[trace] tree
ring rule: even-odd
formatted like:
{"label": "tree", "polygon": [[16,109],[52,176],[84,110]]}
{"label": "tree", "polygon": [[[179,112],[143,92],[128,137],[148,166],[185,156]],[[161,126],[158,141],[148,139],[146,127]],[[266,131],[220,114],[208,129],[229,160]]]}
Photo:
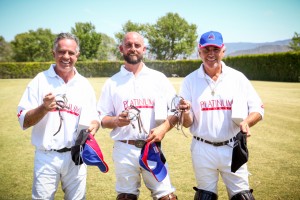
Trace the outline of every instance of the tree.
{"label": "tree", "polygon": [[116,60],[116,53],[115,55],[116,49],[116,43],[114,39],[103,33],[101,33],[102,40],[101,45],[100,45],[98,50],[97,57],[100,60]]}
{"label": "tree", "polygon": [[16,61],[24,62],[29,61],[34,61],[38,62],[49,61],[53,60],[53,56],[51,51],[53,46],[53,41],[55,37],[52,33],[50,29],[44,29],[40,28],[35,31],[31,30],[27,32],[16,35],[14,39],[11,43],[14,54],[13,58]]}
{"label": "tree", "polygon": [[118,45],[120,45],[123,39],[125,34],[128,32],[137,32],[144,36],[145,36],[145,33],[147,24],[144,24],[134,23],[129,20],[122,26],[122,31],[119,32],[115,34],[115,36],[117,40]]}
{"label": "tree", "polygon": [[288,47],[294,51],[300,51],[300,34],[296,32],[295,33],[293,37],[291,43],[290,41],[290,46]]}
{"label": "tree", "polygon": [[10,43],[6,42],[3,36],[0,36],[0,62],[5,62],[12,61],[12,49]]}
{"label": "tree", "polygon": [[80,55],[79,60],[87,60],[98,59],[97,57],[99,48],[102,42],[102,38],[101,34],[96,32],[95,30],[95,26],[93,24],[89,23],[84,23],[78,22],[80,23],[75,23],[75,28],[71,28],[71,33],[75,35],[79,38],[80,44]]}
{"label": "tree", "polygon": [[176,13],[167,13],[166,16],[162,17],[158,19],[156,24],[147,26],[147,32],[146,37],[148,41],[149,45],[149,49],[150,53],[154,54],[158,60],[173,60],[181,57],[185,58],[192,54],[194,51],[196,43],[197,35],[196,31],[197,27],[194,23],[190,25],[182,18]]}

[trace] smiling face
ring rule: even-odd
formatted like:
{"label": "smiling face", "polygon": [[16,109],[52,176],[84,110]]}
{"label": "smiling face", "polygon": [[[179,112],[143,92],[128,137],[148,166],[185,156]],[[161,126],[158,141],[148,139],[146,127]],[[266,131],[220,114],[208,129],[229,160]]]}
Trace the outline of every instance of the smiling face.
{"label": "smiling face", "polygon": [[133,64],[131,65],[137,64],[141,62],[143,58],[143,54],[145,53],[146,49],[145,45],[144,47],[144,42],[142,36],[137,33],[133,32],[130,32],[126,34],[124,39],[122,45],[119,46],[120,51],[123,55],[124,60],[129,64]]}
{"label": "smiling face", "polygon": [[224,46],[221,48],[214,46],[205,46],[207,47],[199,48],[199,55],[201,58],[205,67],[212,68],[220,67],[221,65],[221,61],[223,58],[225,54],[225,48]]}
{"label": "smiling face", "polygon": [[69,74],[74,76],[74,72],[73,68],[79,56],[78,47],[76,41],[72,39],[68,39],[64,38],[58,41],[56,46],[54,50],[53,51],[53,55],[55,59],[56,65],[55,69],[56,73],[60,76],[65,76]]}

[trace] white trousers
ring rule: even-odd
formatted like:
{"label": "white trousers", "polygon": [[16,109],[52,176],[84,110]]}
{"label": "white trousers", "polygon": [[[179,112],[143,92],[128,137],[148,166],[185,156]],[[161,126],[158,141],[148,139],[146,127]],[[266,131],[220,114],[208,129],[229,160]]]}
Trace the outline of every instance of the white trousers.
{"label": "white trousers", "polygon": [[[139,157],[141,153],[141,148],[138,148],[133,145],[127,144],[117,141],[115,141],[114,146],[113,155],[113,159],[115,168],[116,180],[116,191],[118,194],[123,193],[129,193],[134,194],[138,196],[140,192],[139,189],[141,185],[141,174],[146,187],[151,191],[151,195],[153,199],[158,199],[162,197],[175,191],[175,188],[171,184],[170,178],[168,173],[164,180],[160,182],[157,181],[151,173],[144,169],[140,167],[139,162]],[[166,167],[168,167],[167,164],[166,162]]]}
{"label": "white trousers", "polygon": [[86,183],[87,167],[85,164],[79,165],[75,165],[71,157],[71,152],[60,153],[53,151],[35,150],[34,169],[34,174],[32,192],[32,199],[53,200],[60,181],[62,185],[62,189],[65,193],[64,200],[78,200],[85,199],[86,187]]}
{"label": "white trousers", "polygon": [[229,144],[231,146],[226,145],[217,147],[194,139],[192,141],[191,148],[192,162],[196,180],[197,182],[197,188],[204,190],[213,192],[218,195],[217,189],[218,190],[217,186],[219,177],[219,173],[220,174],[226,186],[229,198],[240,192],[244,190],[249,190],[249,185],[248,176],[249,174],[246,163],[234,173],[231,170],[232,150],[233,142]]}

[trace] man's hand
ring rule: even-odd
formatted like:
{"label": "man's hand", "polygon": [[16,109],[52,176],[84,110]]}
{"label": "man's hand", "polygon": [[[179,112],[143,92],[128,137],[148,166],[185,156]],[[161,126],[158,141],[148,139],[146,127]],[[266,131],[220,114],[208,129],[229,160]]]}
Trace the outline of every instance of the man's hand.
{"label": "man's hand", "polygon": [[165,129],[162,125],[164,124],[161,125],[155,128],[151,129],[150,133],[146,141],[146,142],[150,142],[152,143],[156,142],[160,142],[164,137],[167,131]]}
{"label": "man's hand", "polygon": [[179,119],[181,124],[186,128],[190,127],[192,124],[193,123],[193,119],[191,115],[190,114],[191,106],[191,102],[187,101],[189,100],[181,99],[179,103],[178,108],[183,111],[182,116],[183,114],[182,119]]}
{"label": "man's hand", "polygon": [[243,133],[247,134],[247,137],[250,137],[251,136],[250,127],[254,126],[257,122],[261,120],[262,118],[261,114],[257,112],[253,112],[249,114],[245,120],[240,123],[240,129]]}
{"label": "man's hand", "polygon": [[116,124],[117,127],[121,127],[126,126],[130,124],[130,120],[128,114],[128,112],[126,111],[121,112],[118,116],[117,116],[113,119],[115,124]]}
{"label": "man's hand", "polygon": [[26,128],[28,128],[35,125],[36,124],[50,111],[54,109],[56,109],[57,106],[55,101],[55,97],[52,93],[48,93],[43,99],[43,104],[42,104],[36,108],[28,111],[25,116],[24,121],[23,127]]}
{"label": "man's hand", "polygon": [[240,124],[240,129],[243,133],[247,135],[248,138],[249,136],[250,138],[251,134],[250,128],[247,122],[246,121],[242,121]]}
{"label": "man's hand", "polygon": [[98,130],[100,126],[100,122],[96,120],[93,120],[90,125],[88,129],[87,128],[88,132],[89,132],[94,136]]}
{"label": "man's hand", "polygon": [[188,101],[184,99],[181,99],[179,102],[178,109],[179,107],[179,110],[186,112],[184,113],[189,113],[189,112],[191,108],[191,103]]}
{"label": "man's hand", "polygon": [[55,97],[52,93],[48,93],[48,95],[47,93],[43,99],[43,103],[42,106],[45,110],[50,111],[56,109],[57,107],[55,99]]}
{"label": "man's hand", "polygon": [[175,120],[176,119],[172,116],[168,116],[168,118],[160,125],[152,129],[151,130],[149,135],[146,141],[147,142],[152,142],[150,143],[156,142],[160,142],[164,137],[167,132],[173,128],[172,122],[173,123],[175,122],[171,120]]}

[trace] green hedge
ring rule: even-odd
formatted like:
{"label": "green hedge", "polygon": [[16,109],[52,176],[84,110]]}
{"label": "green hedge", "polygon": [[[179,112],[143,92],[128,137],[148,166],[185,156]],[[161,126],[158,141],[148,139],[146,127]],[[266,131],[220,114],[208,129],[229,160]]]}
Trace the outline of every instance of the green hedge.
{"label": "green hedge", "polygon": [[[288,52],[286,53],[282,53],[258,55],[254,55],[231,57],[224,58],[224,62],[228,65],[242,72],[251,80],[275,81],[286,82],[300,82],[300,53],[294,53]],[[0,78],[4,79],[5,78],[32,78],[39,72],[48,69],[51,63],[47,62],[29,62],[25,63],[9,62],[0,63]],[[162,72],[170,78],[174,73],[181,77],[184,77],[199,67],[202,61],[200,60],[178,60],[174,61],[147,61],[145,62],[147,66]],[[123,61],[98,61],[96,62],[77,62],[76,67],[81,74],[87,77],[109,77],[119,71]]]}
{"label": "green hedge", "polygon": [[39,62],[7,62],[1,63],[0,61],[0,78],[6,79],[19,78],[33,78],[36,74],[49,68],[49,67],[51,63]]}
{"label": "green hedge", "polygon": [[120,66],[124,63],[120,61],[113,61],[115,62],[109,61],[102,61],[100,62],[78,62],[76,63],[76,67],[80,74],[81,74],[86,77],[109,77],[111,76],[120,70]]}
{"label": "green hedge", "polygon": [[229,57],[225,59],[226,64],[242,72],[251,80],[275,81],[286,82],[300,82],[300,53],[279,53],[275,54],[268,54],[256,56],[247,56],[233,57]]}
{"label": "green hedge", "polygon": [[180,77],[184,77],[190,73],[198,68],[202,62],[199,60],[179,60],[177,61],[159,61],[145,62],[145,64],[149,67],[153,69],[155,69],[165,74],[166,76],[170,77],[173,75],[171,74],[176,74]]}

